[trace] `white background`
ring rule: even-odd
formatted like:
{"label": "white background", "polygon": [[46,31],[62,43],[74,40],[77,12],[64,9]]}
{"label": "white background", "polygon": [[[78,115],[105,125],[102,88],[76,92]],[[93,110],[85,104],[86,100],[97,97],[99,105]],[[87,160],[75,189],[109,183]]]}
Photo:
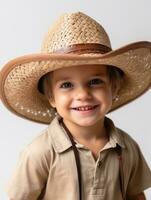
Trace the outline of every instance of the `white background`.
{"label": "white background", "polygon": [[[140,40],[147,40],[151,41],[151,0],[128,0],[124,1],[118,0],[56,0],[6,0],[4,1],[0,0],[0,24],[1,28],[0,33],[0,70],[6,62],[11,59],[26,54],[40,52],[41,42],[44,35],[52,23],[63,13],[68,12],[82,11],[91,16],[102,24],[108,33],[112,42],[113,50],[126,44]],[[37,136],[41,130],[45,128],[45,126],[25,120],[15,116],[6,109],[0,101],[0,200],[7,200],[7,196],[5,190],[6,185],[18,158],[19,154],[27,144],[31,142],[33,138]],[[151,110],[151,92],[147,92],[146,94],[130,104],[116,111],[109,115],[114,121],[116,125],[128,132],[139,144],[150,168],[151,168],[151,116],[150,118]],[[146,190],[147,199],[151,199],[151,189]]]}

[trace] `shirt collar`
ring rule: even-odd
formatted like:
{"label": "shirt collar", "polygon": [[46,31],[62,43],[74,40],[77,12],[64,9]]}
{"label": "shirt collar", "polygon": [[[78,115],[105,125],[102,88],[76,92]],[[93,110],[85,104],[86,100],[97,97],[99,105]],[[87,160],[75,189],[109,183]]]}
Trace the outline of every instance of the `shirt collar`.
{"label": "shirt collar", "polygon": [[72,145],[69,138],[68,137],[68,136],[61,125],[60,125],[59,121],[60,117],[56,116],[48,127],[48,131],[49,135],[51,138],[52,144],[56,152],[61,153],[71,147]]}
{"label": "shirt collar", "polygon": [[105,120],[105,125],[107,128],[107,129],[109,136],[109,141],[102,150],[105,149],[109,148],[113,148],[117,146],[117,143],[120,147],[125,148],[125,145],[124,140],[122,135],[121,130],[116,127],[115,126],[112,120],[106,117]]}
{"label": "shirt collar", "polygon": [[[56,152],[61,153],[70,148],[72,145],[68,136],[63,128],[60,124],[59,121],[59,117],[55,117],[54,119],[48,127],[48,131],[49,135],[51,138],[52,144]],[[117,144],[121,146],[123,148],[125,148],[125,146],[122,135],[121,134],[119,129],[114,126],[114,124],[111,119],[110,119],[106,117],[105,120],[105,124],[108,130],[109,134],[109,141],[104,147],[101,151],[110,148],[114,148],[118,145]],[[77,147],[81,147],[84,145],[77,144]]]}

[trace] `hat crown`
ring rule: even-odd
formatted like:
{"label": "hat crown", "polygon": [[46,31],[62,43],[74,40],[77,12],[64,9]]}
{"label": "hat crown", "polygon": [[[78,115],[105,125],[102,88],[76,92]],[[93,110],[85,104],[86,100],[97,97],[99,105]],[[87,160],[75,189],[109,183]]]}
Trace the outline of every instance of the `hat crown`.
{"label": "hat crown", "polygon": [[59,50],[63,48],[65,48],[71,45],[78,44],[92,43],[101,44],[110,48],[111,48],[111,44],[108,36],[106,32],[102,26],[93,19],[85,14],[80,12],[75,12],[77,13],[66,14],[62,15],[54,24],[49,30],[44,39],[42,46],[42,52],[45,53],[52,53]]}

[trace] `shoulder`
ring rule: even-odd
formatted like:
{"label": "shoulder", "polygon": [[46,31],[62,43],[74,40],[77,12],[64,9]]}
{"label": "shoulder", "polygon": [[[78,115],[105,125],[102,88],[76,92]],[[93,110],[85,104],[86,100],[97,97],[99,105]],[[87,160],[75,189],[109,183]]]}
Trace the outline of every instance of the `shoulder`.
{"label": "shoulder", "polygon": [[56,119],[52,121],[38,136],[32,140],[32,142],[27,145],[23,152],[26,156],[34,158],[35,160],[46,159],[46,158],[50,160],[50,158],[54,158],[52,157],[56,156],[56,151],[54,143],[54,140],[58,137],[56,133],[57,128],[58,124]]}
{"label": "shoulder", "polygon": [[127,186],[127,194],[131,196],[131,195],[135,195],[140,193],[151,186],[151,172],[147,163],[143,155],[139,146],[135,140],[127,133],[124,131],[120,129],[118,129],[119,134],[121,135],[125,144],[125,147],[122,152],[123,154],[123,169],[125,177],[125,183]]}
{"label": "shoulder", "polygon": [[42,168],[42,166],[47,166],[48,169],[49,167],[51,156],[51,146],[49,145],[48,134],[47,129],[45,129],[25,147],[23,151],[20,153],[19,162],[20,164],[18,165],[23,167],[21,168],[28,168],[32,166],[34,168]]}
{"label": "shoulder", "polygon": [[117,130],[125,145],[126,149],[128,149],[134,151],[138,150],[139,149],[139,145],[138,144],[135,140],[130,134],[119,128],[117,128]]}
{"label": "shoulder", "polygon": [[30,153],[37,154],[39,155],[44,153],[50,150],[50,144],[48,132],[47,128],[44,130],[36,137],[26,146],[25,151]]}
{"label": "shoulder", "polygon": [[133,164],[139,161],[140,157],[142,157],[143,156],[139,146],[137,142],[133,139],[135,138],[131,138],[133,137],[131,136],[126,132],[119,128],[117,128],[119,134],[122,139],[125,146],[124,150],[123,148],[123,152],[125,156],[125,158],[126,156],[128,160],[130,160]]}
{"label": "shoulder", "polygon": [[125,143],[126,147],[130,147],[128,146],[133,147],[134,147],[134,148],[138,146],[137,142],[133,139],[135,138],[131,138],[133,137],[129,135],[131,134],[129,134],[123,130],[119,128],[117,128],[117,130],[119,134],[122,138],[124,143]]}

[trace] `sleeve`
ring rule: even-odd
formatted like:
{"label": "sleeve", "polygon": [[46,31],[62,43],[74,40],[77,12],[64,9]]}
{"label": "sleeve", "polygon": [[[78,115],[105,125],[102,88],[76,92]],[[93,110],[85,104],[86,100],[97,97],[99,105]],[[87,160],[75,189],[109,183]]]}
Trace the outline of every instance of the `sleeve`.
{"label": "sleeve", "polygon": [[38,142],[36,141],[25,149],[21,155],[21,156],[14,172],[11,178],[7,188],[7,192],[10,199],[21,200],[36,200],[41,194],[45,186],[47,179],[49,171],[49,159],[47,153],[48,153],[45,147]]}
{"label": "sleeve", "polygon": [[128,196],[130,196],[138,194],[148,188],[151,187],[151,169],[150,171],[149,167],[146,162],[138,145],[135,142],[135,147],[133,153],[134,151],[133,158],[133,166],[132,168],[130,177],[128,185],[127,192]]}

